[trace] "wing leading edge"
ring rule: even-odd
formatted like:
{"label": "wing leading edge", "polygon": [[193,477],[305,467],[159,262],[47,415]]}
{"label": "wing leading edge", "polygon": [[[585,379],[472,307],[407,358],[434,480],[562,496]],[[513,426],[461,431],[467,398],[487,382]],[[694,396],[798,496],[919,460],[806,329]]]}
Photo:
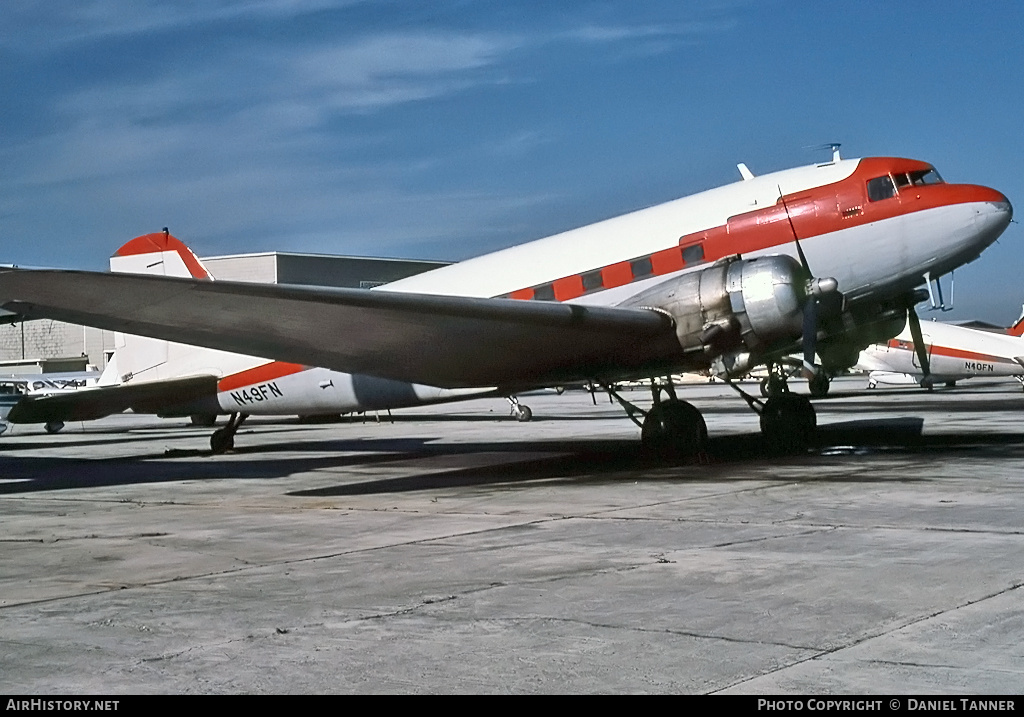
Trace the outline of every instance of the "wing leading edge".
{"label": "wing leading edge", "polygon": [[448,388],[490,386],[506,388],[553,385],[575,381],[649,375],[680,365],[681,350],[669,318],[651,310],[346,289],[259,284],[75,271],[0,269],[0,308],[31,318],[47,318],[279,360]]}

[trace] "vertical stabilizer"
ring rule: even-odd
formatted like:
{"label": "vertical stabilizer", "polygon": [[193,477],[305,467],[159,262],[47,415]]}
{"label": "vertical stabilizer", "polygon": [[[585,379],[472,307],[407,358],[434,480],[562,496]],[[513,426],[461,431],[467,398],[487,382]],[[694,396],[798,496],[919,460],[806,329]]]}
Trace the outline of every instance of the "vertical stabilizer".
{"label": "vertical stabilizer", "polygon": [[162,232],[143,235],[135,238],[120,247],[110,259],[111,272],[168,276],[173,277],[189,277],[198,279],[213,280],[212,276],[194,253],[182,242],[172,235],[164,228]]}
{"label": "vertical stabilizer", "polygon": [[[173,378],[192,373],[195,360],[202,359],[202,364],[210,364],[206,356],[217,352],[140,336],[115,333],[115,354],[104,376],[105,381],[123,383]],[[111,272],[213,280],[212,276],[192,250],[165,229],[160,232],[143,235],[131,240],[118,249],[110,259]],[[115,371],[117,377],[109,376]]]}

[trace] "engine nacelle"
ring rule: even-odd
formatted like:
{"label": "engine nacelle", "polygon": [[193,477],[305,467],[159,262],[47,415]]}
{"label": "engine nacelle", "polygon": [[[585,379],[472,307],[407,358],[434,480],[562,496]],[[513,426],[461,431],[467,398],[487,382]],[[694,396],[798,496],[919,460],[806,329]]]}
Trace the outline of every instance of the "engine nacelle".
{"label": "engine nacelle", "polygon": [[907,311],[903,306],[896,304],[890,305],[870,305],[843,312],[839,318],[828,326],[833,335],[818,341],[817,352],[827,373],[834,374],[854,366],[859,360],[860,352],[872,344],[885,342],[899,334],[903,329],[907,320]]}
{"label": "engine nacelle", "polygon": [[755,361],[749,354],[762,354],[768,350],[798,341],[802,336],[803,310],[807,289],[806,275],[799,262],[785,254],[744,260],[734,257],[717,262],[704,270],[683,275],[669,285],[661,284],[631,299],[629,306],[650,308],[670,315],[675,323],[677,337],[684,351],[691,353],[702,352],[709,362],[720,357],[727,358],[723,369],[731,374],[746,371]]}

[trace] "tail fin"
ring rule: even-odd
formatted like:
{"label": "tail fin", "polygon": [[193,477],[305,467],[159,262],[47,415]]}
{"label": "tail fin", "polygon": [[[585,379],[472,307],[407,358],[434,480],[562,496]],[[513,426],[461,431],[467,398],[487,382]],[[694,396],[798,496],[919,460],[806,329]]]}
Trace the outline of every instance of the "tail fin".
{"label": "tail fin", "polygon": [[162,232],[147,234],[135,238],[120,247],[110,259],[111,272],[120,273],[145,274],[213,280],[213,277],[202,263],[188,247],[164,228]]}
{"label": "tail fin", "polygon": [[[105,371],[103,383],[125,383],[135,380],[147,381],[171,378],[193,370],[192,364],[209,350],[129,334],[115,333],[115,353]],[[213,280],[212,276],[192,251],[165,228],[162,232],[152,233],[137,237],[120,247],[110,259],[111,272],[180,277]]]}
{"label": "tail fin", "polygon": [[1018,336],[1016,337],[1024,336],[1024,306],[1022,306],[1022,312],[1020,316],[1012,326],[1007,329],[1007,333],[1013,336]]}

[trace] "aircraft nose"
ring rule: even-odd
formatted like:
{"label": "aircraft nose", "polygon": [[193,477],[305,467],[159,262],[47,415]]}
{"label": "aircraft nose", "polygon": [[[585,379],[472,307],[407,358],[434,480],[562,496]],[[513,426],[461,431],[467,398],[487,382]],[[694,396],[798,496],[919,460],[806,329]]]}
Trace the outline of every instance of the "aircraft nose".
{"label": "aircraft nose", "polygon": [[984,188],[984,194],[976,204],[975,224],[978,231],[978,237],[986,246],[997,239],[1009,225],[1013,215],[1012,205],[1006,196],[994,189]]}
{"label": "aircraft nose", "polygon": [[1011,204],[1006,196],[997,190],[986,187],[979,187],[982,191],[978,197],[980,201],[988,203],[991,207],[991,212],[997,215],[1005,217],[1007,225],[1012,218],[1013,209]]}

